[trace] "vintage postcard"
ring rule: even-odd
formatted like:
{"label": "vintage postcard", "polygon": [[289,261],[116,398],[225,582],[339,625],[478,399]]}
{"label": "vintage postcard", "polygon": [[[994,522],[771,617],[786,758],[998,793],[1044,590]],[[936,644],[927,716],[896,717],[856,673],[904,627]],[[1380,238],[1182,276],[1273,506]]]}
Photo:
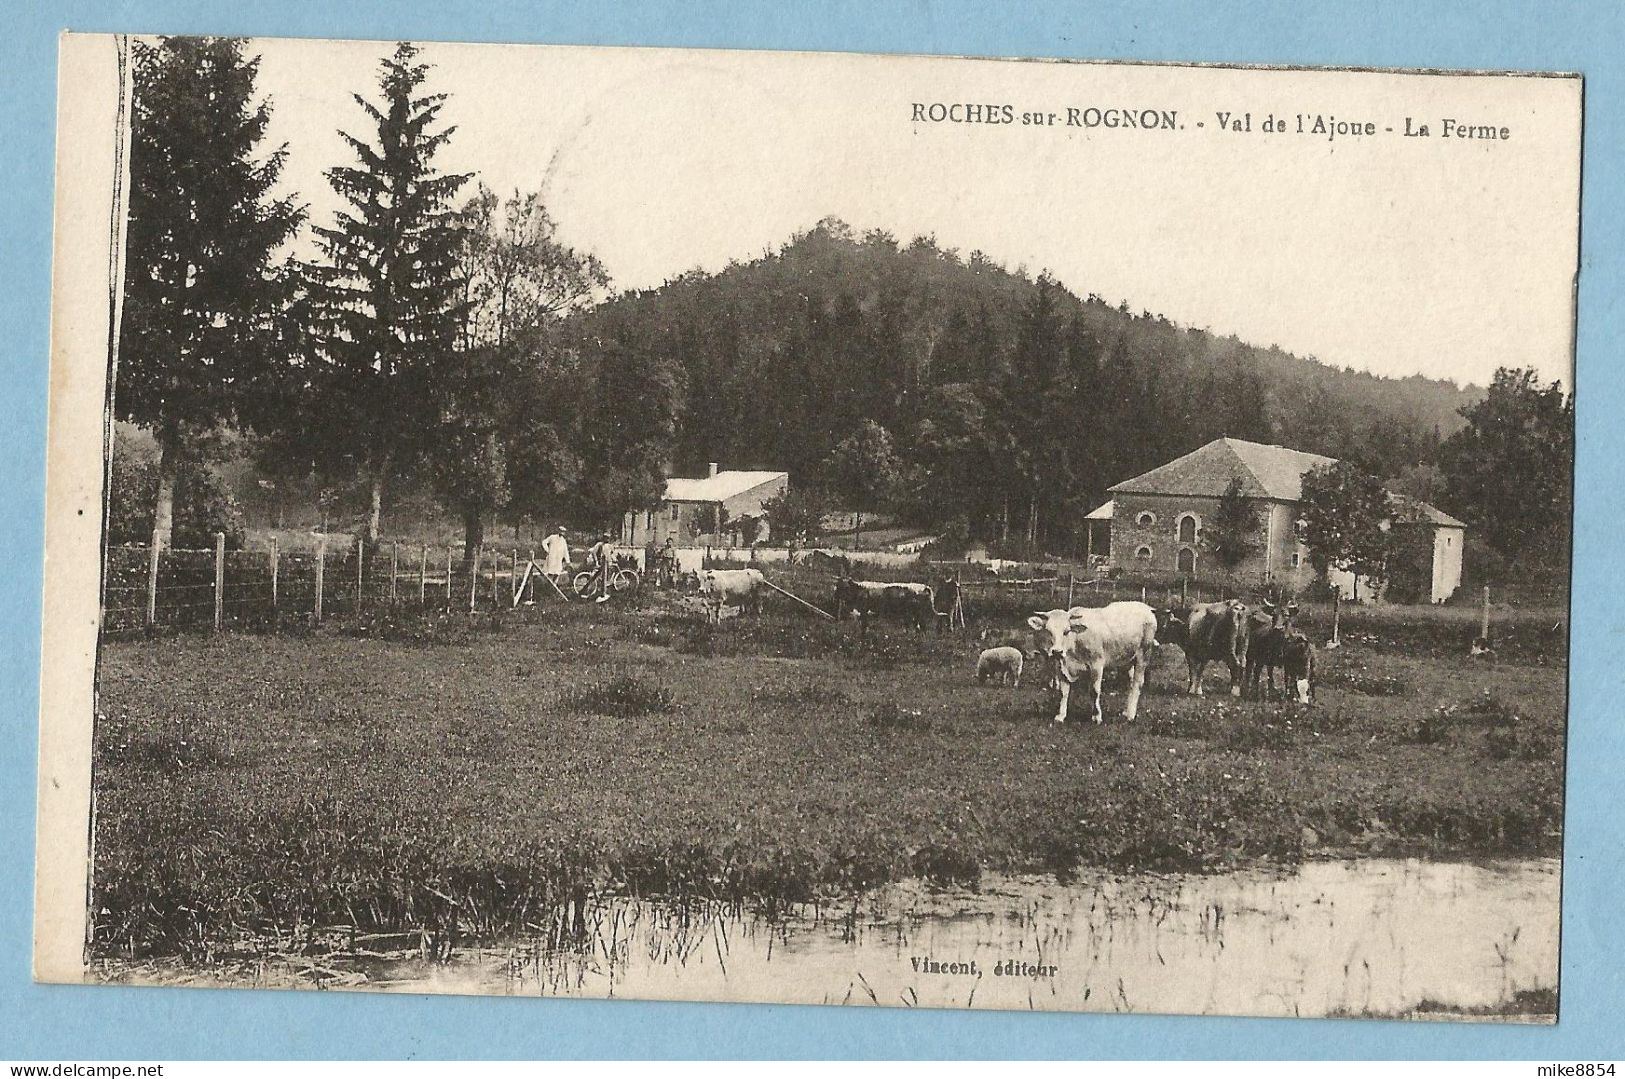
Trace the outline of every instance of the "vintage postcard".
{"label": "vintage postcard", "polygon": [[35,973],[39,980],[894,1006],[1553,1022],[1557,1019],[1582,81],[1568,74],[1343,70],[397,42],[66,35],[61,41]]}

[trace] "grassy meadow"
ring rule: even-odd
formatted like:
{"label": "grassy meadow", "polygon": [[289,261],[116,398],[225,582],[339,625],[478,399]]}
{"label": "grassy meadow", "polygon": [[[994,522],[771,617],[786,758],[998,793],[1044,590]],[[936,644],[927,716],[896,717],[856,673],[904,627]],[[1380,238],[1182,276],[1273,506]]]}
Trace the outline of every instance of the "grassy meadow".
{"label": "grassy meadow", "polygon": [[[1560,847],[1565,709],[1564,637],[1542,612],[1507,622],[1494,658],[1466,658],[1477,623],[1449,611],[1345,612],[1343,648],[1324,652],[1314,705],[1231,700],[1222,670],[1209,670],[1207,698],[1186,697],[1179,649],[1160,650],[1135,724],[1121,721],[1122,686],[1107,682],[1107,724],[1050,724],[1050,697],[1031,668],[1018,690],[975,683],[976,631],[936,635],[878,623],[861,642],[854,626],[822,621],[782,599],[762,617],[709,626],[674,598],[649,595],[600,607],[554,604],[474,617],[388,612],[314,631],[109,641],[101,653],[96,745],[95,950],[102,955],[221,954],[246,941],[341,927],[354,938],[413,931],[427,941],[524,931],[596,891],[701,895],[769,906],[907,877],[970,881],[982,868],[1066,872],[1078,866],[1217,870],[1249,859],[1288,862],[1316,854],[1425,852],[1456,856],[1556,853]],[[1016,627],[1027,597],[973,606],[986,625]],[[1320,611],[1303,619],[1324,640]]]}

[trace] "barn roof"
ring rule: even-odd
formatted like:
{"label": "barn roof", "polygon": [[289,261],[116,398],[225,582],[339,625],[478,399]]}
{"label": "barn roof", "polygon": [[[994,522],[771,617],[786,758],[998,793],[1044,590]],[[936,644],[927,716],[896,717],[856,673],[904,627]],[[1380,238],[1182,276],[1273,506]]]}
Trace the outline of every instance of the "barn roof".
{"label": "barn roof", "polygon": [[724,501],[762,485],[789,476],[784,471],[724,470],[708,477],[698,478],[671,478],[667,480],[664,499],[670,501],[715,503]]}
{"label": "barn roof", "polygon": [[1234,438],[1220,438],[1164,465],[1110,487],[1112,493],[1125,493],[1220,497],[1234,477],[1241,479],[1243,495],[1253,498],[1265,498],[1295,502],[1301,498],[1301,476],[1308,469],[1335,463],[1335,459],[1278,446],[1261,444]]}
{"label": "barn roof", "polygon": [[1109,501],[1089,512],[1086,516],[1086,520],[1109,520],[1113,519],[1115,506],[1115,501]]}
{"label": "barn roof", "polygon": [[1417,523],[1431,524],[1438,527],[1467,528],[1465,523],[1418,499],[1406,495],[1390,494],[1391,505],[1394,511],[1393,518],[1396,523],[1408,524]]}

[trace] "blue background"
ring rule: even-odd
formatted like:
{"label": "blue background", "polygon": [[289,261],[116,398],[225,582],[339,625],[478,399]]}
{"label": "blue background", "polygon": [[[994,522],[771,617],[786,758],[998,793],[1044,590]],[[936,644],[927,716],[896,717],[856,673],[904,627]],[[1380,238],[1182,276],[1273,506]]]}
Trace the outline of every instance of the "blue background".
{"label": "blue background", "polygon": [[[599,12],[592,3],[512,0],[475,6],[447,2],[82,2],[40,3],[10,13],[0,34],[0,190],[5,197],[5,243],[0,245],[0,311],[6,376],[0,406],[10,446],[0,462],[10,512],[0,517],[0,663],[7,699],[0,741],[0,1058],[145,1058],[677,1056],[1478,1057],[1566,1060],[1621,1056],[1625,807],[1618,798],[1625,728],[1612,696],[1620,689],[1619,634],[1625,632],[1614,515],[1625,453],[1625,374],[1619,364],[1625,279],[1620,204],[1625,192],[1625,18],[1613,2],[1358,3],[969,3],[641,3]],[[1560,1025],[1550,1029],[1350,1021],[1252,1020],[413,997],[277,992],[34,986],[29,973],[47,365],[56,33],[67,30],[571,43],[1575,71],[1585,73],[1585,167],[1578,345],[1578,482],[1570,750]]]}

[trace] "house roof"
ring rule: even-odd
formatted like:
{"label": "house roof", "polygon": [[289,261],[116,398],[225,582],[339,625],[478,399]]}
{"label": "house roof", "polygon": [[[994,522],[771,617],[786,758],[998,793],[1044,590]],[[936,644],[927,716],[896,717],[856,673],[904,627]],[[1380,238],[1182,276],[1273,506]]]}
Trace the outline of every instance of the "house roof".
{"label": "house roof", "polygon": [[1401,524],[1424,523],[1440,527],[1467,528],[1465,523],[1418,499],[1406,495],[1390,494],[1391,504],[1394,510],[1393,517],[1394,521]]}
{"label": "house roof", "polygon": [[1109,520],[1113,519],[1115,506],[1115,501],[1108,501],[1087,514],[1085,519],[1090,520]]}
{"label": "house roof", "polygon": [[781,478],[788,479],[788,473],[781,471],[724,470],[708,477],[698,478],[668,478],[663,499],[670,501],[717,503],[744,493],[754,488]]}
{"label": "house roof", "polygon": [[1233,478],[1240,478],[1244,496],[1296,502],[1301,498],[1301,476],[1308,469],[1335,463],[1331,458],[1278,446],[1261,444],[1233,438],[1219,438],[1165,465],[1110,487],[1111,492],[1217,497],[1222,495]]}

